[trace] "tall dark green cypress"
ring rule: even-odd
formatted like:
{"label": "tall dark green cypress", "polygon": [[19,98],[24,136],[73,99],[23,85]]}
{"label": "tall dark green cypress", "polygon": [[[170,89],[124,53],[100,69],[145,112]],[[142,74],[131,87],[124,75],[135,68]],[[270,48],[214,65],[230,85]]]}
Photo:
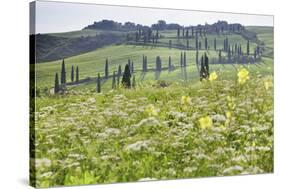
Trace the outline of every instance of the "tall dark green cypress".
{"label": "tall dark green cypress", "polygon": [[96,89],[97,93],[100,93],[101,91],[101,82],[100,73],[98,73],[97,82],[97,88]]}
{"label": "tall dark green cypress", "polygon": [[58,93],[60,89],[59,84],[59,80],[57,72],[55,75],[55,79],[54,92],[56,95]]}
{"label": "tall dark green cypress", "polygon": [[208,78],[209,76],[209,59],[206,53],[204,55],[204,62],[206,69],[206,74]]}
{"label": "tall dark green cypress", "polygon": [[71,71],[71,82],[74,82],[74,66],[72,64]]}
{"label": "tall dark green cypress", "polygon": [[186,52],[184,52],[183,57],[183,65],[185,68],[187,64],[186,53]]}
{"label": "tall dark green cypress", "polygon": [[65,84],[66,82],[66,74],[65,65],[64,58],[62,62],[61,73],[61,84]]}
{"label": "tall dark green cypress", "polygon": [[171,56],[169,56],[168,63],[168,70],[171,71],[172,69]]}
{"label": "tall dark green cypress", "polygon": [[206,36],[205,38],[205,50],[209,49],[208,48],[208,40]]}
{"label": "tall dark green cypress", "polygon": [[105,68],[105,79],[108,79],[109,73],[109,69],[108,60],[106,57]]}
{"label": "tall dark green cypress", "polygon": [[76,70],[76,82],[80,81],[79,80],[79,67],[77,65]]}
{"label": "tall dark green cypress", "polygon": [[183,64],[183,53],[181,51],[180,61],[180,65],[182,68]]}
{"label": "tall dark green cypress", "polygon": [[132,87],[131,86],[131,79],[130,81],[131,76],[130,69],[128,64],[126,64],[122,79],[122,83],[123,87],[128,88]]}
{"label": "tall dark green cypress", "polygon": [[214,40],[214,50],[217,50],[216,37]]}
{"label": "tall dark green cypress", "polygon": [[122,74],[122,70],[121,65],[119,65],[118,70],[118,76],[121,76]]}
{"label": "tall dark green cypress", "polygon": [[156,59],[156,71],[161,71],[162,69],[162,65],[160,56],[157,56]]}
{"label": "tall dark green cypress", "polygon": [[115,79],[116,75],[114,70],[112,78],[112,89],[115,89],[116,87],[116,77]]}

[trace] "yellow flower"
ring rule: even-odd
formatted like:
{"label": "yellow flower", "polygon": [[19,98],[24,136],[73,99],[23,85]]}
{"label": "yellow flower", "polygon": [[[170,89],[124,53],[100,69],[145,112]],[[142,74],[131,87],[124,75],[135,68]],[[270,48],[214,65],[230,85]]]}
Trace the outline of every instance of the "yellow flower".
{"label": "yellow flower", "polygon": [[156,111],[155,107],[151,104],[147,106],[145,110],[145,113],[149,115],[150,116],[157,116],[158,114],[157,109]]}
{"label": "yellow flower", "polygon": [[249,78],[249,73],[247,69],[243,68],[238,72],[237,77],[238,75],[238,81],[240,84],[244,84]]}
{"label": "yellow flower", "polygon": [[201,117],[199,120],[200,127],[203,129],[211,128],[213,124],[213,123],[212,119],[208,116],[204,116],[206,117]]}
{"label": "yellow flower", "polygon": [[264,84],[264,85],[266,89],[267,90],[274,85],[273,84],[271,81],[266,81]]}
{"label": "yellow flower", "polygon": [[217,79],[217,77],[218,77],[216,72],[212,72],[210,75],[209,79],[211,82]]}
{"label": "yellow flower", "polygon": [[187,105],[191,103],[191,98],[187,96],[182,96],[181,99],[181,104],[183,105]]}

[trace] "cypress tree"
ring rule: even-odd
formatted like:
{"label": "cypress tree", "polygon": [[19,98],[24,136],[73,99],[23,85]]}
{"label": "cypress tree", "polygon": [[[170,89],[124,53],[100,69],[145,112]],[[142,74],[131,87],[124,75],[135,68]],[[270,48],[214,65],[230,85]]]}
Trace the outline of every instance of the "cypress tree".
{"label": "cypress tree", "polygon": [[196,54],[196,63],[198,66],[199,62],[199,53],[197,49]]}
{"label": "cypress tree", "polygon": [[186,28],[186,35],[185,33],[186,38],[188,38],[189,32],[188,33],[188,28]]}
{"label": "cypress tree", "polygon": [[181,51],[180,64],[181,68],[183,65],[183,53]]}
{"label": "cypress tree", "polygon": [[185,68],[187,64],[186,57],[186,52],[184,52],[183,57],[183,65]]}
{"label": "cypress tree", "polygon": [[132,79],[132,86],[135,90],[136,85],[135,76],[135,74]]}
{"label": "cypress tree", "polygon": [[172,56],[169,56],[168,65],[168,70],[171,71],[172,70],[171,57]]}
{"label": "cypress tree", "polygon": [[131,86],[131,82],[130,80],[131,76],[130,69],[128,64],[126,64],[122,79],[122,85],[126,88],[130,88]]}
{"label": "cypress tree", "polygon": [[228,49],[228,61],[230,64],[231,56],[231,51],[229,47]]}
{"label": "cypress tree", "polygon": [[205,38],[205,50],[209,49],[208,48],[208,41],[206,36]]}
{"label": "cypress tree", "polygon": [[214,40],[214,50],[216,50],[217,49],[216,44],[216,37]]}
{"label": "cypress tree", "polygon": [[187,38],[186,44],[188,50],[189,47],[189,40]]}
{"label": "cypress tree", "polygon": [[198,50],[198,36],[196,32],[195,46],[196,50]]}
{"label": "cypress tree", "polygon": [[209,59],[206,53],[204,55],[204,62],[206,69],[206,74],[208,78],[209,76]]}
{"label": "cypress tree", "polygon": [[156,69],[157,71],[161,71],[162,67],[161,62],[161,60],[159,56],[157,56],[156,59]]}
{"label": "cypress tree", "polygon": [[222,60],[221,57],[222,59],[221,54],[221,50],[219,50],[219,63],[223,62],[222,61]]}
{"label": "cypress tree", "polygon": [[119,65],[118,70],[118,76],[121,76],[122,74],[122,70],[121,65]]}
{"label": "cypress tree", "polygon": [[98,73],[97,82],[97,90],[96,88],[98,94],[99,93],[101,92],[101,82],[100,73]]}
{"label": "cypress tree", "polygon": [[251,54],[250,53],[250,47],[249,40],[247,40],[247,55]]}
{"label": "cypress tree", "polygon": [[112,83],[112,89],[115,89],[116,87],[116,80],[115,75],[116,77],[115,71],[113,72]]}
{"label": "cypress tree", "polygon": [[79,80],[79,67],[77,65],[76,70],[76,82],[80,81]]}
{"label": "cypress tree", "polygon": [[182,34],[183,38],[185,34],[185,28],[183,27]]}
{"label": "cypress tree", "polygon": [[108,79],[109,74],[108,65],[108,60],[106,57],[105,68],[105,79]]}
{"label": "cypress tree", "polygon": [[74,82],[74,66],[72,64],[71,73],[71,82]]}
{"label": "cypress tree", "polygon": [[66,82],[66,76],[65,65],[64,58],[62,62],[61,73],[61,84],[65,84]]}
{"label": "cypress tree", "polygon": [[179,39],[180,35],[180,28],[178,28],[177,31],[177,36]]}
{"label": "cypress tree", "polygon": [[58,93],[60,89],[59,84],[59,80],[57,72],[55,75],[55,79],[54,92],[56,95]]}
{"label": "cypress tree", "polygon": [[205,52],[204,56],[201,57],[201,62],[200,77],[200,81],[209,77],[209,60]]}

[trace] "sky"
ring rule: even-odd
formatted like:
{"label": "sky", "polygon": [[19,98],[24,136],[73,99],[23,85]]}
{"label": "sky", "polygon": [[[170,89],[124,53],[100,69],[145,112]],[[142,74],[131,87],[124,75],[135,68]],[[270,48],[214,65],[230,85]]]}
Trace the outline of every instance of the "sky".
{"label": "sky", "polygon": [[246,26],[273,26],[273,16],[265,15],[260,15],[212,12],[202,11],[180,10],[149,8],[116,6],[102,5],[90,4],[72,3],[58,2],[36,1],[36,33],[53,33],[80,30],[86,26],[92,24],[96,21],[100,21],[104,19],[112,20],[123,23],[129,21],[138,24],[147,25],[149,26],[159,20],[164,20],[168,23],[177,23],[185,26],[201,24],[205,24],[206,23],[211,24],[219,20],[223,20],[232,23],[240,23]]}

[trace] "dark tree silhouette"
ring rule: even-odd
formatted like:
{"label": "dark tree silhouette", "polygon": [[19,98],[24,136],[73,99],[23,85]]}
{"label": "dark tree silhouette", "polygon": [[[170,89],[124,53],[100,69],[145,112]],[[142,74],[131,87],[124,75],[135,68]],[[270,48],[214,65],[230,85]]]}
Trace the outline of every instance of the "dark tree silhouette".
{"label": "dark tree silhouette", "polygon": [[186,52],[184,52],[183,57],[183,65],[185,68],[187,64],[186,53]]}
{"label": "dark tree silhouette", "polygon": [[134,62],[132,60],[131,67],[131,73],[134,73]]}
{"label": "dark tree silhouette", "polygon": [[161,60],[160,56],[157,56],[156,59],[156,71],[161,71],[162,67]]}
{"label": "dark tree silhouette", "polygon": [[119,65],[118,70],[118,76],[121,76],[122,74],[122,70],[121,65]]}
{"label": "dark tree silhouette", "polygon": [[101,91],[101,82],[100,73],[98,73],[97,82],[97,88],[96,89],[97,93],[100,93]]}
{"label": "dark tree silhouette", "polygon": [[219,55],[218,53],[219,59],[219,63],[223,63],[222,62],[221,50],[219,50]]}
{"label": "dark tree silhouette", "polygon": [[247,41],[247,53],[248,57],[250,53],[250,44],[248,39]]}
{"label": "dark tree silhouette", "polygon": [[105,68],[105,79],[108,79],[109,73],[109,69],[108,60],[106,57]]}
{"label": "dark tree silhouette", "polygon": [[189,40],[187,38],[186,43],[187,50],[189,47]]}
{"label": "dark tree silhouette", "polygon": [[180,60],[180,65],[182,68],[183,64],[183,53],[181,51]]}
{"label": "dark tree silhouette", "polygon": [[143,55],[143,72],[147,72],[147,57]]}
{"label": "dark tree silhouette", "polygon": [[122,79],[122,85],[126,88],[130,88],[131,86],[131,79],[130,81],[131,76],[130,69],[128,64],[126,64]]}
{"label": "dark tree silhouette", "polygon": [[72,64],[71,71],[71,82],[74,82],[74,66]]}
{"label": "dark tree silhouette", "polygon": [[217,49],[216,37],[214,40],[214,50],[218,50]]}
{"label": "dark tree silhouette", "polygon": [[64,58],[62,62],[61,73],[61,84],[65,84],[66,82],[66,76],[65,65]]}
{"label": "dark tree silhouette", "polygon": [[115,89],[116,87],[116,75],[114,70],[112,78],[112,89]]}
{"label": "dark tree silhouette", "polygon": [[79,67],[77,65],[76,70],[76,82],[80,81],[79,80]]}
{"label": "dark tree silhouette", "polygon": [[202,79],[207,79],[209,76],[209,60],[205,52],[204,56],[201,57],[201,62],[200,77],[200,81],[204,80]]}
{"label": "dark tree silhouette", "polygon": [[55,77],[54,93],[57,94],[58,93],[60,89],[59,82],[58,74],[56,72]]}
{"label": "dark tree silhouette", "polygon": [[171,56],[169,56],[168,65],[168,70],[171,71],[172,69]]}

